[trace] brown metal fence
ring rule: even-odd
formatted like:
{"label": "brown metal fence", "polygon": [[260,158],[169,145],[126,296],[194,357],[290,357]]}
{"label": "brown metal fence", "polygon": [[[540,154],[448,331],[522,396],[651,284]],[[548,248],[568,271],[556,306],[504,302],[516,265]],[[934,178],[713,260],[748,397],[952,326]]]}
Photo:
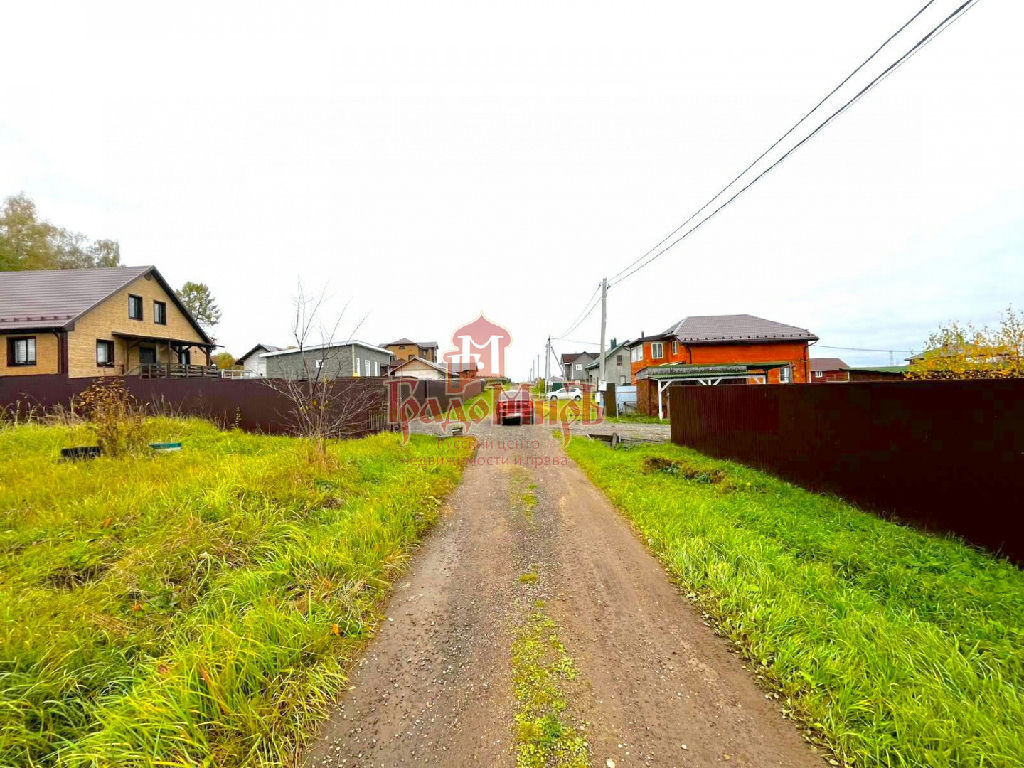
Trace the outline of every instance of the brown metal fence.
{"label": "brown metal fence", "polygon": [[1024,559],[1024,380],[930,381],[814,385],[710,387],[673,386],[668,389],[672,441],[716,457],[731,459],[760,468],[813,490],[835,493],[867,509],[896,516],[929,529],[952,532],[1021,563]]}
{"label": "brown metal fence", "polygon": [[[247,431],[274,434],[288,434],[291,422],[288,415],[293,406],[285,396],[269,387],[263,380],[191,379],[150,379],[128,376],[121,378],[128,390],[142,402],[151,405],[156,411],[206,418],[222,426],[236,426]],[[66,378],[57,374],[0,378],[0,408],[45,411],[68,406],[73,399],[98,379],[94,378]],[[357,398],[360,406],[352,415],[351,429],[358,435],[382,431],[386,426],[386,395],[385,380],[380,378],[351,378],[332,381],[336,399],[340,402],[348,395]]]}

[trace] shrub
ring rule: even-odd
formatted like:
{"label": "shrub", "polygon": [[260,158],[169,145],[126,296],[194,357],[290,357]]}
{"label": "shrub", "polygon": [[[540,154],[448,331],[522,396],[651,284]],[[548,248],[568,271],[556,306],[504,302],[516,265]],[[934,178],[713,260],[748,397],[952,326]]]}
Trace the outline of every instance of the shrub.
{"label": "shrub", "polygon": [[96,382],[80,394],[75,402],[76,411],[87,420],[87,426],[97,439],[97,443],[105,455],[117,457],[135,452],[144,447],[147,441],[143,408],[118,378]]}

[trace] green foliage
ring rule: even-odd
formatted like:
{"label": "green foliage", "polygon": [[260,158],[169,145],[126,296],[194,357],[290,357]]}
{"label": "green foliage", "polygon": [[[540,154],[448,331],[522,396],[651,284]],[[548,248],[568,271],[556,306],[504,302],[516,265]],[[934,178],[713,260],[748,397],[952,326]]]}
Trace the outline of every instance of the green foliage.
{"label": "green foliage", "polygon": [[222,313],[213,296],[209,286],[204,283],[188,281],[180,289],[176,291],[177,295],[196,321],[205,329],[209,329],[215,326],[220,322]]}
{"label": "green foliage", "polygon": [[120,262],[119,247],[117,241],[100,239],[89,243],[83,235],[56,226],[39,218],[35,204],[23,194],[7,197],[0,215],[0,271],[36,270],[41,269],[64,269],[117,266]]}
{"label": "green foliage", "polygon": [[473,442],[414,437],[406,446],[393,434],[330,443],[331,470],[309,464],[300,440],[221,431],[201,420],[152,419],[145,424],[150,440],[183,441],[180,453],[63,463],[55,459],[60,448],[88,440],[86,427],[15,426],[0,430],[0,607],[0,764],[21,766],[293,766],[295,753],[345,685],[347,668],[379,620],[382,600],[418,538],[436,521],[442,498],[456,485]]}
{"label": "green foliage", "polygon": [[[516,768],[544,768],[548,766],[563,768],[587,768],[589,748],[581,727],[573,723],[567,712],[566,685],[577,678],[577,672],[571,658],[558,637],[558,626],[543,610],[543,604],[538,602],[517,636],[512,649],[513,680],[517,702],[517,710],[514,717],[516,729]],[[538,576],[531,572],[520,577],[520,582],[526,585],[535,585]]]}
{"label": "green foliage", "polygon": [[912,360],[906,377],[920,379],[988,379],[1024,377],[1024,315],[1018,314],[1009,306],[1002,316],[998,327],[977,329],[971,324],[963,325],[953,322],[930,335],[922,355]]}
{"label": "green foliage", "polygon": [[817,731],[842,760],[855,766],[1005,767],[1024,763],[1024,575],[1018,568],[950,538],[930,535],[880,519],[834,498],[818,496],[756,471],[672,445],[649,445],[613,450],[595,441],[575,439],[567,446],[570,455],[626,515],[696,603],[716,619],[719,630],[744,650],[764,684],[782,694],[787,711]]}

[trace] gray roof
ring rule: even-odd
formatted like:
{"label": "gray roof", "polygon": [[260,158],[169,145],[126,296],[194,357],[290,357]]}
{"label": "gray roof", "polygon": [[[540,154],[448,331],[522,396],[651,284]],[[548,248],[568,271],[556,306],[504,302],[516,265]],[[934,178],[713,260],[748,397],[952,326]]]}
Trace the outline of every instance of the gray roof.
{"label": "gray roof", "polygon": [[389,346],[412,345],[416,346],[422,349],[437,348],[439,344],[435,341],[415,342],[407,338],[403,337],[403,338],[380,345],[383,346]]}
{"label": "gray roof", "polygon": [[848,370],[850,368],[844,361],[839,358],[827,357],[829,358],[810,358],[810,371]]}
{"label": "gray roof", "polygon": [[339,349],[352,346],[356,346],[382,353],[391,357],[394,355],[387,349],[358,340],[350,340],[342,342],[334,342],[326,344],[321,344],[307,345],[301,349],[298,347],[293,347],[271,352],[264,353],[262,357],[273,357],[292,354],[296,354],[323,349]]}
{"label": "gray roof", "polygon": [[258,352],[275,352],[283,350],[284,347],[259,343],[258,343],[243,355],[235,360],[236,364],[242,363],[249,357]]}
{"label": "gray roof", "polygon": [[143,275],[152,273],[178,307],[187,317],[206,342],[212,341],[183,306],[175,293],[152,265],[131,267],[127,266],[61,270],[36,270],[0,272],[0,331],[52,328],[64,328],[119,290]]}
{"label": "gray roof", "polygon": [[663,335],[676,338],[685,343],[745,342],[750,341],[816,341],[818,337],[805,329],[772,321],[746,314],[735,315],[701,316],[686,317],[665,331]]}

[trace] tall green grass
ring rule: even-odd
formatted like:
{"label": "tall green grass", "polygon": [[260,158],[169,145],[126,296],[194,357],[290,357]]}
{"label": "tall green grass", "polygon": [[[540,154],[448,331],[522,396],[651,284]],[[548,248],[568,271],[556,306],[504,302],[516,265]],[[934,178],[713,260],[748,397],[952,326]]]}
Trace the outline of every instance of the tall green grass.
{"label": "tall green grass", "polygon": [[753,470],[672,445],[640,446],[614,451],[595,441],[572,440],[568,452],[629,519],[688,591],[716,620],[721,630],[746,651],[757,674],[785,697],[784,704],[796,718],[813,727],[842,760],[856,766],[1008,767],[1024,765],[1024,574],[1014,566],[952,539],[927,534],[868,515],[837,499],[815,495]]}
{"label": "tall green grass", "polygon": [[0,763],[19,765],[117,766],[290,765],[295,750],[344,684],[346,665],[375,626],[385,593],[418,537],[435,521],[442,499],[458,482],[472,442],[415,438],[405,446],[391,433],[331,445],[327,465],[311,463],[305,447],[295,439],[222,432],[205,422],[161,419],[147,424],[152,439],[184,441],[181,453],[66,463],[55,461],[59,448],[89,442],[83,429],[24,425],[0,433]]}

